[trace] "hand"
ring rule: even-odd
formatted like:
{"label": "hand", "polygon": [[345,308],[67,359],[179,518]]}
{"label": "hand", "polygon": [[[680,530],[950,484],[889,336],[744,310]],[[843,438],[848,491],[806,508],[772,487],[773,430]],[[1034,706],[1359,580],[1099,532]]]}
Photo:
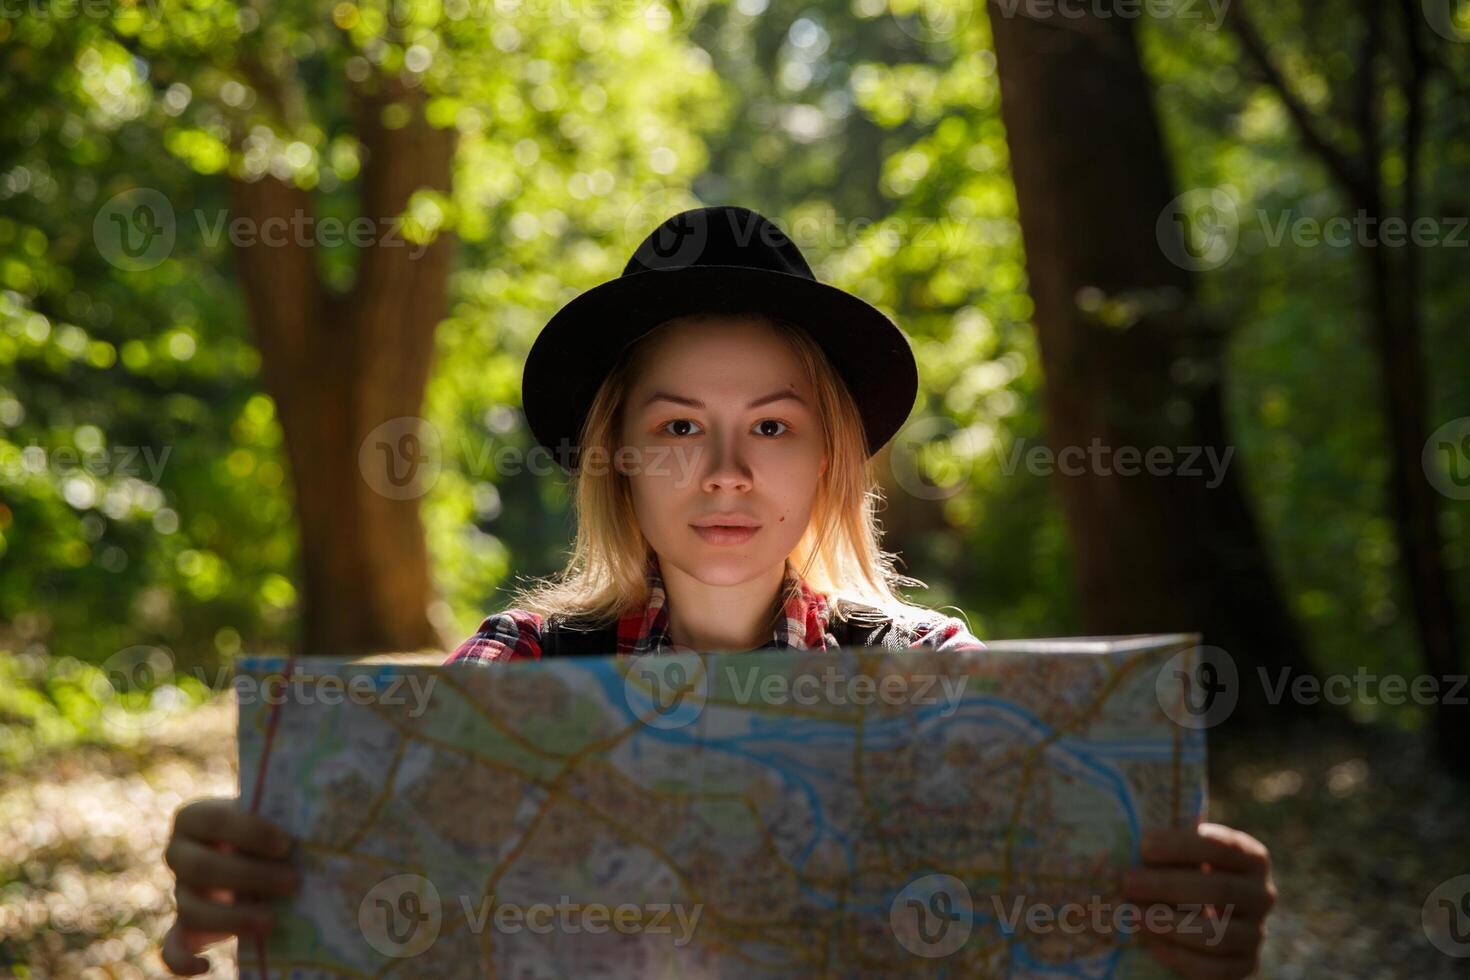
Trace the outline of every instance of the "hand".
{"label": "hand", "polygon": [[[1129,869],[1124,876],[1124,897],[1143,905],[1144,931],[1139,935],[1157,959],[1184,977],[1202,980],[1235,980],[1251,975],[1258,965],[1265,918],[1276,902],[1277,892],[1271,877],[1269,852],[1261,842],[1242,832],[1218,824],[1202,823],[1196,828],[1150,830],[1144,834],[1142,850],[1143,868]],[[1161,904],[1150,913],[1149,903]]]}
{"label": "hand", "polygon": [[300,882],[297,874],[285,859],[292,845],[291,837],[275,825],[242,807],[235,798],[197,800],[180,808],[163,857],[176,876],[177,918],[164,939],[161,955],[166,966],[177,975],[196,975],[209,969],[209,962],[198,954],[208,945],[239,934],[263,935],[274,925],[271,910],[262,899],[291,894]]}

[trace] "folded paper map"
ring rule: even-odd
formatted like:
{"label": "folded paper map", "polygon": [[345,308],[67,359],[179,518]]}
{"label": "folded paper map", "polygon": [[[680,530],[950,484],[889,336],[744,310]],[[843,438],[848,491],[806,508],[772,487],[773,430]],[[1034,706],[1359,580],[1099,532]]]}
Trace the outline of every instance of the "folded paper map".
{"label": "folded paper map", "polygon": [[241,940],[243,977],[919,977],[1139,977],[1167,975],[1136,941],[1141,913],[1119,897],[1121,871],[1137,863],[1143,827],[1194,825],[1204,810],[1205,741],[1192,698],[1197,636],[999,642],[970,651],[859,649],[569,658],[541,662],[443,665],[420,658],[243,658],[236,664],[242,801],[295,835],[303,887],[277,910],[277,927],[263,941]]}

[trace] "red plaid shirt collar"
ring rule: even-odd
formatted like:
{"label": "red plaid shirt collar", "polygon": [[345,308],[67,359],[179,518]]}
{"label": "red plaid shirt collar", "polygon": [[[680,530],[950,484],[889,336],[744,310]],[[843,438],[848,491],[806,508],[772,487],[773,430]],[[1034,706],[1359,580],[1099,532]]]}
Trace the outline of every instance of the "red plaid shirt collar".
{"label": "red plaid shirt collar", "polygon": [[[789,595],[770,640],[760,649],[827,650],[839,646],[829,629],[829,598],[810,588],[787,559],[781,595]],[[543,618],[539,613],[513,608],[484,619],[478,631],[452,652],[449,661],[484,663],[540,658]],[[619,620],[617,653],[638,655],[659,650],[688,650],[673,643],[670,633],[668,599],[657,558],[651,555],[647,567],[648,598],[642,607]],[[940,650],[983,649],[985,645],[970,633],[964,621],[936,614],[914,625],[910,646],[932,646]]]}
{"label": "red plaid shirt collar", "polygon": [[[828,630],[830,607],[826,595],[811,588],[788,557],[779,594],[788,597],[770,639],[760,649],[829,649],[838,647],[836,639]],[[641,610],[635,610],[620,619],[618,626],[618,652],[639,655],[652,652],[689,650],[673,642],[670,630],[669,602],[657,555],[651,553],[646,564],[648,599]]]}
{"label": "red plaid shirt collar", "polygon": [[[812,589],[787,559],[780,594],[787,597],[770,639],[759,649],[827,650],[839,645],[829,629],[829,597]],[[483,663],[541,658],[542,614],[514,607],[486,618],[477,632],[458,646],[448,661]],[[617,653],[639,655],[650,652],[688,650],[674,643],[670,632],[669,601],[656,555],[650,555],[646,568],[648,598],[642,607],[619,619],[617,626]],[[956,632],[953,628],[938,638],[945,638]]]}

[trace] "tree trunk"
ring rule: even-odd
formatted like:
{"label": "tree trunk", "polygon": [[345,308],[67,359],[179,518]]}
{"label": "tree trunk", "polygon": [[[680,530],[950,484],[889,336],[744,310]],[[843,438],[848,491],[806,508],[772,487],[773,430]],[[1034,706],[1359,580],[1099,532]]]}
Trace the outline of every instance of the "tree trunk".
{"label": "tree trunk", "polygon": [[[397,220],[420,187],[449,192],[455,139],[453,131],[433,128],[423,119],[422,93],[393,86],[359,95],[357,132],[365,157],[360,177],[361,215],[372,222],[372,243],[361,249],[356,285],[345,296],[328,292],[317,268],[314,214],[309,193],[279,179],[230,180],[234,216],[263,231],[269,218],[295,220],[306,232],[288,234],[283,245],[258,241],[235,249],[267,387],[275,400],[288,454],[301,539],[302,651],[311,654],[350,654],[443,648],[447,641],[430,616],[434,595],[418,500],[438,466],[438,444],[418,418],[431,364],[435,328],[444,315],[452,242],[446,233],[427,246],[407,242]],[[412,122],[394,130],[382,125],[383,108],[396,101],[412,109]]]}
{"label": "tree trunk", "polygon": [[[1260,670],[1275,682],[1281,669],[1310,670],[1293,618],[1280,594],[1231,442],[1223,398],[1223,333],[1195,307],[1192,279],[1168,215],[1175,193],[1146,77],[1139,60],[1130,18],[1084,16],[1035,20],[994,3],[989,7],[1008,139],[1045,380],[1046,430],[1059,467],[1056,484],[1070,532],[1084,626],[1101,634],[1195,630],[1230,655],[1239,672],[1237,720],[1261,718],[1269,705]],[[1111,455],[1126,446],[1155,455],[1155,468],[1170,475],[1119,475],[1118,466],[1142,467]],[[1074,465],[1080,453],[1092,454],[1077,476],[1059,470],[1069,447]],[[1284,698],[1276,715],[1300,713],[1303,706]]]}

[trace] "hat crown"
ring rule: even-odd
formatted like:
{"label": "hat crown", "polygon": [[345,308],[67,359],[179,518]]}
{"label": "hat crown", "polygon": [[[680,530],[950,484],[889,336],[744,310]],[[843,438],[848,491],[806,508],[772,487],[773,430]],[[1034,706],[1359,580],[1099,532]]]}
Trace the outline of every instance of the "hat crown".
{"label": "hat crown", "polygon": [[815,280],[812,270],[796,245],[773,221],[750,209],[737,206],[714,206],[683,211],[664,221],[642,241],[623,269],[622,276],[695,266],[740,267],[773,271]]}
{"label": "hat crown", "polygon": [[684,315],[707,313],[767,313],[803,327],[819,345],[856,400],[871,457],[899,430],[914,404],[918,389],[917,367],[908,339],[888,316],[858,296],[817,279],[795,243],[773,222],[749,208],[730,205],[688,209],[661,223],[638,247],[620,275],[585,291],[563,306],[546,324],[528,353],[522,379],[523,408],[534,436],[568,473],[579,470],[580,444],[590,406],[609,369],[628,346],[660,324]]}

